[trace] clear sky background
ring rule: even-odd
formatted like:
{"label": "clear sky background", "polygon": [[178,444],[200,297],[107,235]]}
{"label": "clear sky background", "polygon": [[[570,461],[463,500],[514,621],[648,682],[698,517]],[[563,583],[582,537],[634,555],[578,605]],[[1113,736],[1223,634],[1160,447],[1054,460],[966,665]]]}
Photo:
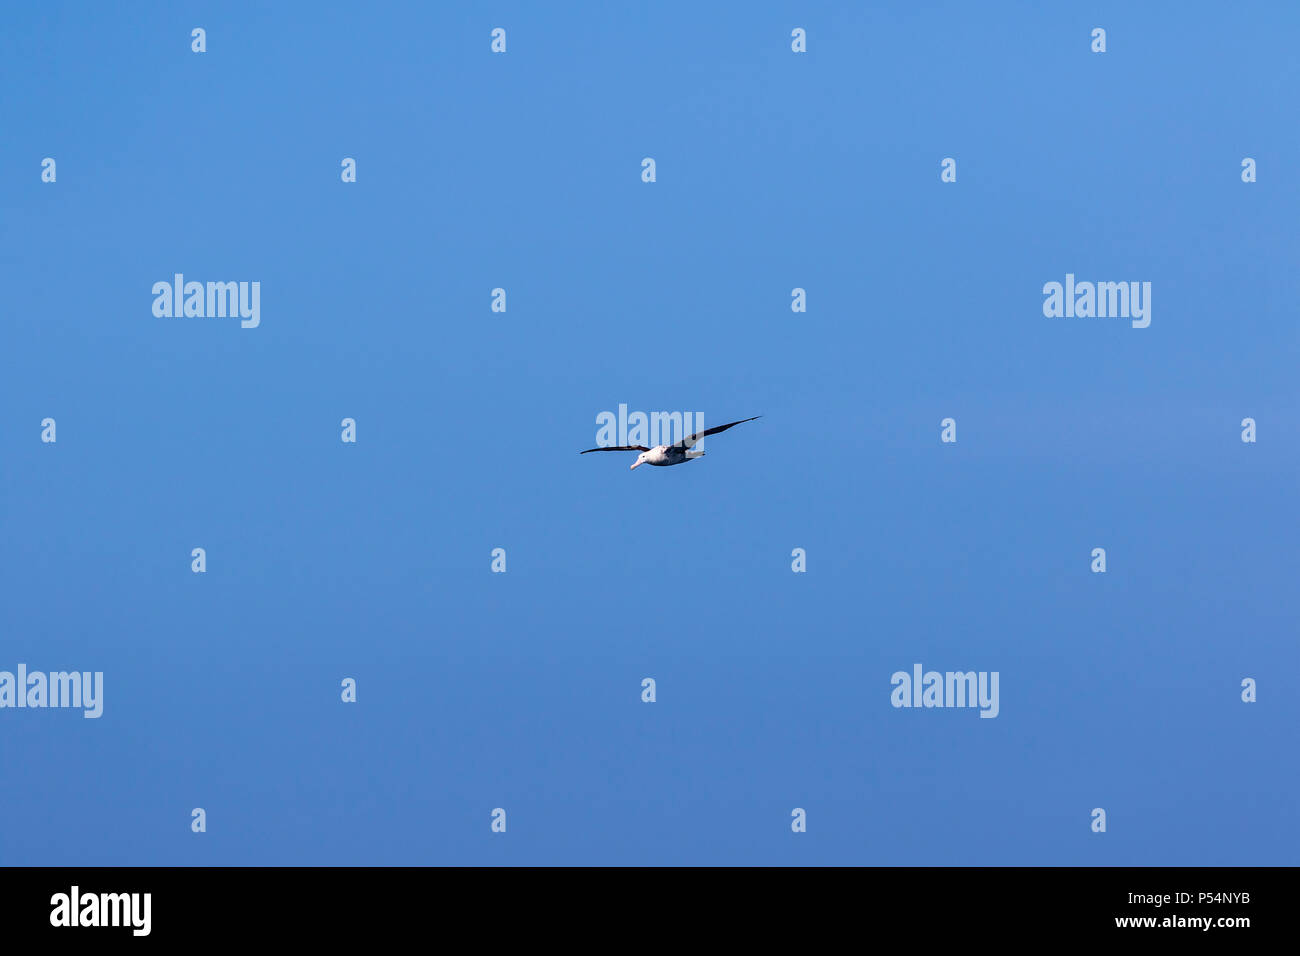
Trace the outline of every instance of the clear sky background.
{"label": "clear sky background", "polygon": [[[1292,4],[654,4],[273,4],[40,4],[6,9],[0,39],[0,263],[6,298],[0,368],[0,669],[104,671],[105,712],[0,710],[0,864],[1297,864],[1298,856],[1297,448],[1297,10]],[[629,472],[630,454],[591,455],[598,413],[628,408],[702,412],[708,424],[765,416],[709,440],[703,462]],[[1000,715],[890,707],[891,673],[925,668],[1000,672]],[[1043,317],[1043,283],[1078,278],[1152,282],[1152,323]],[[153,317],[153,282],[259,280],[262,323]],[[507,54],[489,52],[491,28],[507,29]],[[207,574],[190,573],[191,548],[207,549]],[[1107,548],[1108,573],[1090,573],[1092,548]],[[792,28],[807,29],[809,53],[790,52]],[[958,182],[940,183],[942,158],[958,160]],[[340,182],[341,158],[357,159],[358,182]],[[952,416],[959,442],[940,443],[940,419]],[[1240,181],[1242,157],[1258,161],[1258,183]],[[1240,701],[1242,678],[1258,680],[1258,703]],[[507,834],[489,832],[494,807],[508,811]],[[357,420],[357,444],[339,441],[343,417]],[[1108,833],[1090,831],[1092,808],[1107,809]],[[357,679],[358,702],[340,702],[342,678]],[[641,678],[657,679],[658,702],[641,702]],[[39,441],[44,417],[57,419],[57,444]],[[192,808],[207,810],[208,833],[191,833]],[[1258,443],[1239,440],[1245,416],[1258,421]],[[490,311],[492,288],[507,289],[507,313]],[[807,313],[790,311],[792,288],[807,289]],[[495,547],[507,549],[507,574],[489,571]],[[191,53],[190,29],[202,26],[208,52]],[[1107,29],[1107,53],[1089,50],[1095,26]],[[807,573],[791,573],[793,548],[807,549]],[[40,182],[45,156],[57,159],[57,183]],[[794,807],[807,810],[807,833],[790,832]]]}

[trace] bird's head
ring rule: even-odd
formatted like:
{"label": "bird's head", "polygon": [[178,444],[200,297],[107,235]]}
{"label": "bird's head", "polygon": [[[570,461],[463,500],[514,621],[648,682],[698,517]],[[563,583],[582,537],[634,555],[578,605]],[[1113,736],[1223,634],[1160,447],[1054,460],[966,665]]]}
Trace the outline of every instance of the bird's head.
{"label": "bird's head", "polygon": [[630,467],[631,471],[647,461],[648,452],[641,452],[634,463]]}

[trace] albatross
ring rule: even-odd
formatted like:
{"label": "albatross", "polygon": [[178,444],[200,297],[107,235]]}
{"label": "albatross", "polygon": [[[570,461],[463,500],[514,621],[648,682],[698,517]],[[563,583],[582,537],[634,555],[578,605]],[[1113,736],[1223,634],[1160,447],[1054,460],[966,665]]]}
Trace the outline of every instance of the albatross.
{"label": "albatross", "polygon": [[629,467],[633,470],[643,463],[655,466],[670,466],[693,460],[703,456],[706,452],[689,450],[702,438],[722,432],[739,424],[755,420],[763,416],[749,418],[714,427],[688,436],[682,440],[673,444],[662,444],[651,448],[641,445],[613,446],[600,447],[583,450],[580,454],[602,451],[636,451],[640,452],[635,462]]}

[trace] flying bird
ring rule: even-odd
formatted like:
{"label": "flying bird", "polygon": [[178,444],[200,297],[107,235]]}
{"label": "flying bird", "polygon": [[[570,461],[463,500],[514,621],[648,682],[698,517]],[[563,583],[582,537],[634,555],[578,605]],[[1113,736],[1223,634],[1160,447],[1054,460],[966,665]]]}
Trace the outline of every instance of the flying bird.
{"label": "flying bird", "polygon": [[633,470],[643,463],[658,466],[670,466],[693,460],[704,455],[703,451],[689,451],[701,438],[722,432],[739,424],[755,420],[763,416],[749,418],[714,427],[688,436],[682,440],[673,444],[660,445],[650,448],[640,445],[598,447],[585,450],[579,454],[601,451],[636,451],[640,452],[635,462],[629,467]]}

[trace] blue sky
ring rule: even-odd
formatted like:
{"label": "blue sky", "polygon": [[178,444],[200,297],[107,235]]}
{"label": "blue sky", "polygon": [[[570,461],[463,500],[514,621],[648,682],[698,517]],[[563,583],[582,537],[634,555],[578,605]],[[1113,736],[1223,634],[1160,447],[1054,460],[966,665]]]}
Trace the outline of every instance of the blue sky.
{"label": "blue sky", "polygon": [[[8,297],[0,372],[0,669],[104,671],[104,717],[57,710],[0,710],[0,862],[7,864],[1039,864],[1296,864],[1297,837],[1297,427],[1295,34],[1300,14],[1286,5],[730,4],[394,4],[323,11],[314,5],[46,4],[8,11],[0,42],[0,264]],[[577,455],[595,442],[597,414],[629,409],[700,411],[709,424],[765,416],[710,440],[704,462],[628,472],[631,455]],[[262,323],[154,317],[151,285],[178,272],[198,281],[260,281]],[[891,673],[925,668],[1000,672],[1000,713],[890,707]],[[1065,278],[1152,282],[1152,322],[1044,318],[1042,286]],[[1107,573],[1089,572],[1092,548],[1107,549]],[[207,53],[190,52],[191,28],[207,29]],[[790,52],[792,28],[807,29],[808,53]],[[357,159],[357,183],[340,182],[341,158]],[[207,549],[207,573],[190,572],[191,548]],[[942,418],[957,419],[958,442],[940,443]],[[1240,701],[1242,678],[1258,680],[1258,703]],[[942,158],[957,159],[957,183],[940,183]],[[507,30],[507,53],[489,52],[492,28]],[[1240,181],[1242,157],[1257,160],[1258,183]],[[357,420],[357,444],[340,442],[342,418]],[[1107,833],[1090,832],[1092,808],[1107,809]],[[358,702],[340,702],[342,678],[356,678]],[[792,288],[807,289],[807,313],[790,311]],[[206,809],[208,832],[190,832],[192,808]],[[807,833],[791,833],[792,808],[807,810]],[[57,419],[57,443],[40,442],[44,417]],[[791,573],[793,548],[807,549],[807,573]],[[506,834],[489,831],[494,807],[508,813]],[[1107,29],[1107,53],[1089,51],[1096,26]],[[642,678],[657,680],[657,702],[640,701]]]}

